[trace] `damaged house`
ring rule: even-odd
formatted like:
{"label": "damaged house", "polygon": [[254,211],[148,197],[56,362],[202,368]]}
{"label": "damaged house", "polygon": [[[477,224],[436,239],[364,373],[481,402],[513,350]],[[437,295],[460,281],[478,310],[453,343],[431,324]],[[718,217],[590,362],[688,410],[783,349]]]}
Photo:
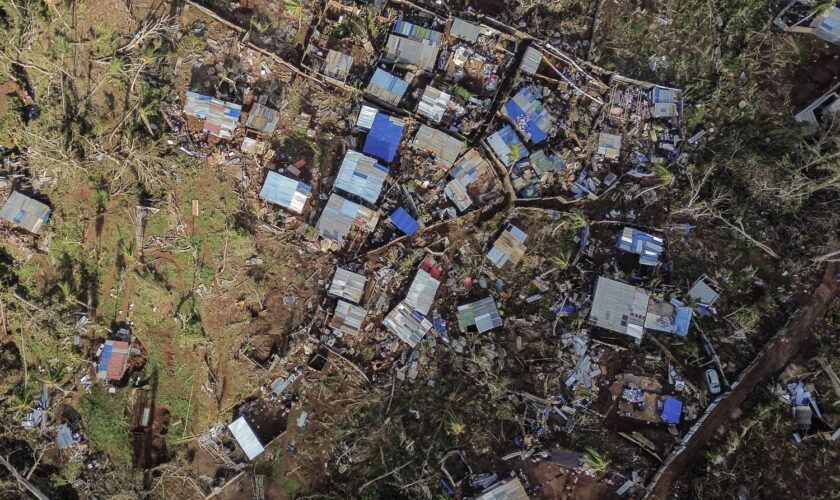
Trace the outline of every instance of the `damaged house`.
{"label": "damaged house", "polygon": [[403,301],[398,304],[385,318],[382,324],[390,331],[413,348],[419,343],[422,338],[432,329],[432,323],[421,314],[408,305]]}
{"label": "damaged house", "polygon": [[658,264],[659,256],[664,252],[664,239],[631,227],[625,227],[618,237],[616,247],[622,251],[639,255],[639,264],[647,266],[654,266]]}
{"label": "damaged house", "polygon": [[363,274],[357,273],[338,267],[331,282],[328,294],[354,303],[359,303],[363,295],[367,279]]}
{"label": "damaged house", "polygon": [[475,302],[459,306],[457,310],[457,318],[459,327],[463,332],[473,328],[480,333],[484,333],[491,330],[502,326],[502,319],[497,308],[495,301],[492,297],[488,297]]}
{"label": "damaged house", "polygon": [[356,228],[366,234],[374,231],[379,220],[379,212],[365,207],[358,203],[348,200],[337,194],[333,193],[330,197],[317,223],[316,228],[321,236],[342,245],[350,233]]}
{"label": "damaged house", "polygon": [[389,171],[387,168],[377,163],[376,159],[355,151],[350,150],[345,155],[335,181],[334,187],[349,194],[357,196],[370,203],[376,205]]}
{"label": "damaged house", "polygon": [[344,300],[338,300],[334,313],[329,325],[334,330],[343,334],[356,335],[360,332],[363,323],[367,315],[367,310]]}
{"label": "damaged house", "polygon": [[425,125],[421,125],[416,134],[412,146],[416,149],[427,152],[432,154],[437,162],[441,164],[444,168],[448,168],[453,165],[460,155],[464,147],[464,143],[460,140],[444,132]]}
{"label": "damaged house", "polygon": [[[377,110],[370,123],[370,128],[363,147],[363,153],[373,156],[389,163],[393,161],[399,147],[405,127],[405,120],[388,115]],[[365,116],[366,120],[370,114],[369,110]]]}
{"label": "damaged house", "polygon": [[464,213],[473,205],[473,200],[469,192],[470,186],[493,175],[495,171],[476,149],[469,149],[456,163],[450,171],[451,180],[446,185],[444,191],[445,195],[455,204],[459,212]]}
{"label": "damaged house", "polygon": [[46,205],[17,191],[13,191],[0,210],[0,218],[15,227],[23,229],[33,234],[39,234],[44,224],[49,220],[51,213],[51,209]]}
{"label": "damaged house", "polygon": [[434,265],[431,257],[427,257],[422,262],[411,284],[403,303],[412,308],[421,314],[427,316],[432,306],[438,289],[441,283],[439,279],[441,278],[442,270]]}
{"label": "damaged house", "polygon": [[442,33],[398,19],[387,41],[383,58],[387,61],[398,64],[411,66],[423,71],[432,71],[435,66],[442,41]]}
{"label": "damaged house", "polygon": [[263,200],[283,207],[296,214],[302,214],[307,202],[311,195],[311,187],[294,179],[287,177],[272,171],[269,171],[259,195]]}
{"label": "damaged house", "polygon": [[515,126],[526,139],[533,144],[537,144],[547,139],[555,134],[554,118],[538,99],[534,89],[530,87],[522,87],[514,97],[507,102],[503,108],[503,113]]}
{"label": "damaged house", "polygon": [[97,374],[97,379],[101,380],[118,381],[122,380],[124,374],[127,366],[130,353],[130,342],[119,340],[107,340],[102,346],[99,355],[99,360]]}
{"label": "damaged house", "polygon": [[405,80],[394,75],[382,69],[377,68],[371,78],[365,92],[369,95],[391,106],[398,107],[409,87],[409,83]]}
{"label": "damaged house", "polygon": [[499,270],[509,263],[515,266],[521,259],[526,251],[525,242],[527,235],[520,229],[510,224],[509,223],[492,245],[486,256]]}
{"label": "damaged house", "polygon": [[522,159],[528,156],[529,152],[511,126],[507,125],[486,139],[487,144],[501,163],[508,167],[510,167]]}

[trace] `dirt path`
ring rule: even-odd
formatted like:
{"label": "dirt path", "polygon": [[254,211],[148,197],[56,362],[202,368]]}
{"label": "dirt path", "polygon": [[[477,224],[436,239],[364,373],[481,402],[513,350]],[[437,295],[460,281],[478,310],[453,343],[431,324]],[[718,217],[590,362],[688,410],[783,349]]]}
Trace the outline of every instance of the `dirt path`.
{"label": "dirt path", "polygon": [[837,263],[832,263],[827,266],[821,283],[814,292],[809,301],[773,339],[767,344],[753,363],[745,370],[734,384],[732,391],[716,402],[717,406],[697,423],[696,432],[667,459],[648,486],[648,498],[665,498],[672,483],[680,474],[698,455],[707,443],[717,435],[717,431],[731,419],[734,412],[759,383],[783,368],[798,351],[801,345],[811,332],[814,324],[824,316],[828,306],[837,295],[840,287],[840,281],[836,276],[840,268]]}

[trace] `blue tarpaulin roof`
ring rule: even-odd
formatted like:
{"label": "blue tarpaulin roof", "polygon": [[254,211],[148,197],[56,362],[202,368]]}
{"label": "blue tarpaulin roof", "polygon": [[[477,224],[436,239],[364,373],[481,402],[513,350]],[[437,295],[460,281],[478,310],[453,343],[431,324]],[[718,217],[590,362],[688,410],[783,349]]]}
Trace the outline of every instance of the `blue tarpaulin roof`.
{"label": "blue tarpaulin roof", "polygon": [[679,424],[682,411],[683,403],[679,400],[673,397],[667,396],[664,401],[661,418],[664,423],[675,424]]}
{"label": "blue tarpaulin roof", "polygon": [[553,118],[528,87],[521,89],[514,97],[505,104],[504,110],[509,119],[513,121],[526,137],[535,144],[547,139],[549,134],[553,132]]}
{"label": "blue tarpaulin roof", "polygon": [[419,228],[420,224],[403,208],[399,207],[389,218],[394,225],[403,232],[408,235],[412,234]]}
{"label": "blue tarpaulin roof", "polygon": [[102,352],[100,358],[99,371],[107,371],[109,360],[111,356],[112,352],[112,345],[108,344],[105,344]]}
{"label": "blue tarpaulin roof", "polygon": [[403,121],[380,112],[374,117],[373,125],[366,139],[363,150],[364,153],[372,155],[385,161],[390,162],[394,159],[404,130],[404,123]]}
{"label": "blue tarpaulin roof", "polygon": [[689,307],[677,307],[676,310],[674,330],[674,333],[679,336],[686,336],[690,327],[692,315],[692,309]]}
{"label": "blue tarpaulin roof", "polygon": [[623,251],[638,254],[640,264],[645,265],[657,265],[659,255],[664,251],[664,239],[647,233],[634,228],[625,227],[619,235],[617,239],[616,247]]}

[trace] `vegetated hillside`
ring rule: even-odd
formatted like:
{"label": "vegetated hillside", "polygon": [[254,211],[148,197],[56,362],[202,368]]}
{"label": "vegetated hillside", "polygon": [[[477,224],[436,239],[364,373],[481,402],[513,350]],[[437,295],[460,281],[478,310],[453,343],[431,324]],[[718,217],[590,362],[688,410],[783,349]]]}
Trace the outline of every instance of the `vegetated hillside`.
{"label": "vegetated hillside", "polygon": [[[188,63],[178,76],[175,61],[212,50],[186,21],[175,27],[164,4],[159,11],[133,12],[123,3],[87,1],[66,3],[0,1],[0,140],[49,199],[54,210],[48,242],[39,253],[11,245],[0,254],[2,326],[0,380],[4,418],[0,448],[20,468],[41,461],[31,479],[54,497],[73,498],[83,473],[78,463],[45,452],[55,436],[31,432],[21,435],[17,423],[34,402],[41,384],[68,393],[107,474],[87,476],[91,494],[137,496],[141,491],[166,496],[195,494],[183,473],[204,470],[189,459],[197,451],[179,442],[227,417],[233,405],[247,398],[263,376],[250,357],[265,344],[270,355],[278,338],[291,339],[309,314],[305,305],[318,280],[327,280],[333,261],[324,255],[310,259],[254,222],[260,207],[244,190],[242,171],[220,155],[204,160],[188,156],[166,139],[164,111],[184,88]],[[666,1],[604,3],[595,25],[591,61],[632,76],[686,89],[685,137],[706,129],[701,147],[689,151],[688,163],[663,181],[667,211],[645,215],[647,222],[689,222],[697,227],[693,236],[675,244],[673,282],[684,283],[711,269],[728,278],[734,321],[745,335],[724,352],[734,367],[744,367],[793,307],[790,298],[811,289],[816,258],[837,247],[840,222],[840,137],[833,123],[808,140],[790,118],[797,107],[825,86],[809,79],[834,50],[812,37],[781,34],[770,27],[772,12],[759,2]],[[300,431],[300,442],[310,446],[298,455],[283,452],[259,459],[256,466],[276,495],[293,496],[303,491],[378,497],[431,495],[437,456],[458,446],[469,446],[495,459],[518,431],[513,406],[500,397],[517,381],[495,375],[482,357],[470,361],[439,353],[435,384],[391,392],[371,387],[348,367],[317,377],[301,396],[310,398],[324,417],[324,432]],[[762,491],[760,477],[770,480],[797,464],[792,478],[807,477],[812,461],[836,458],[819,442],[793,447],[779,401],[757,391],[740,420],[708,454],[703,468],[686,482],[702,499],[728,493],[747,481],[766,497],[794,489],[790,482]],[[130,318],[143,348],[143,378],[156,377],[159,406],[167,410],[170,461],[154,474],[135,473],[128,429],[132,408],[126,390],[114,398],[100,390],[71,392],[107,329]],[[559,1],[513,13],[536,36],[573,42],[589,40],[594,3]],[[538,256],[503,278],[514,284],[522,271],[568,254],[573,235],[554,221],[522,216],[531,222]],[[312,18],[298,6],[272,26],[272,11],[250,17],[253,35],[282,31],[287,54],[297,54],[298,26]],[[310,141],[298,128],[276,145],[317,162],[328,173],[334,166],[326,134]],[[594,420],[587,432],[575,437],[575,447],[604,445],[605,460],[654,463],[624,441],[606,442]],[[287,112],[291,116],[329,102],[340,112],[345,104],[297,82]],[[455,227],[447,237],[479,247],[498,229],[499,217],[479,227]],[[135,247],[136,206],[151,203],[158,209],[146,221],[146,236],[157,244],[144,250]],[[79,308],[95,312],[77,347],[72,345]],[[668,346],[683,359],[699,359],[697,345],[668,340]],[[831,334],[817,338],[813,350],[832,360]],[[589,221],[602,220],[611,207],[605,203],[586,209]],[[535,334],[529,352],[535,359],[550,352]],[[247,269],[244,260],[259,253],[266,265]],[[1,475],[3,491],[14,496],[18,484]],[[38,116],[25,115],[28,97],[33,96]],[[354,360],[371,361],[374,349],[360,350]],[[812,95],[794,94],[799,85],[813,87]],[[572,49],[585,56],[590,48],[578,42]],[[429,419],[397,418],[415,411]],[[718,323],[710,335],[729,336]],[[368,483],[386,473],[394,473],[388,481]],[[533,315],[551,316],[534,305]],[[550,321],[536,327],[548,332]]]}

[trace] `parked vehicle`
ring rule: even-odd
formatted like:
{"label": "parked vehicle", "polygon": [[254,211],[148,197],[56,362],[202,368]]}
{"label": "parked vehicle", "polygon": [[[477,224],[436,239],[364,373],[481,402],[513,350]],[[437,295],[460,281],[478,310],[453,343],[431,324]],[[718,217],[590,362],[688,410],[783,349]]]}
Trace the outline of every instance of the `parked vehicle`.
{"label": "parked vehicle", "polygon": [[705,381],[708,389],[711,394],[715,395],[721,393],[721,387],[718,374],[715,369],[709,369],[705,371]]}

